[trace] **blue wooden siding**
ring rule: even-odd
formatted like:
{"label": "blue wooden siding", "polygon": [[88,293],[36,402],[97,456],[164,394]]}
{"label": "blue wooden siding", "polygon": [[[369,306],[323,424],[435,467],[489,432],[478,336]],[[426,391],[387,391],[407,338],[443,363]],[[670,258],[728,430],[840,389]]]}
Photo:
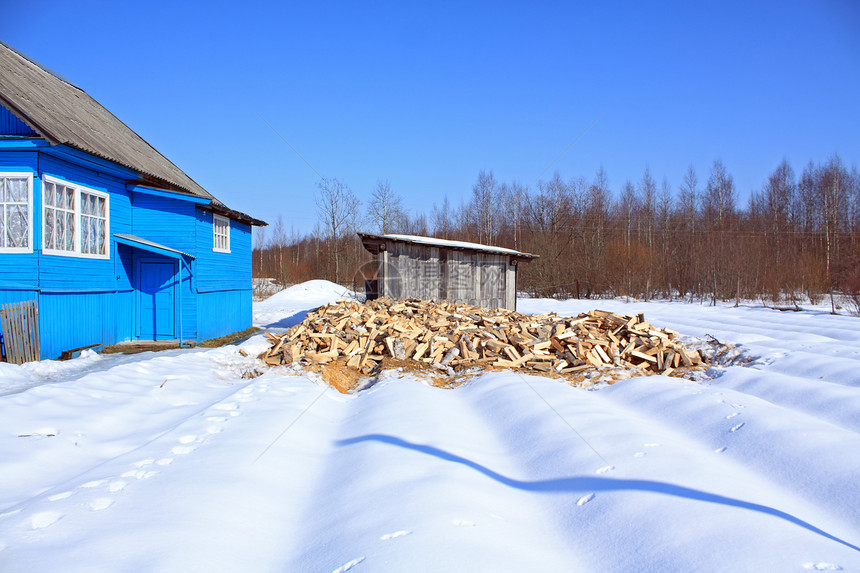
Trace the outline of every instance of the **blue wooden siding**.
{"label": "blue wooden siding", "polygon": [[[194,219],[195,203],[180,199],[133,192],[133,234],[189,254],[196,254],[196,229]],[[181,292],[177,298],[177,306],[181,298],[181,316],[177,318],[177,339],[179,336],[179,325],[181,321],[183,340],[200,340],[197,330],[197,314],[198,302],[192,279],[187,264],[180,265],[182,277]],[[151,254],[143,252],[139,256],[151,256]]]}
{"label": "blue wooden siding", "polygon": [[131,338],[132,325],[129,250],[123,250],[120,257],[111,243],[110,259],[99,259],[43,254],[42,249],[42,183],[44,174],[109,194],[110,233],[131,231],[131,206],[129,193],[125,190],[125,179],[137,176],[135,172],[95,158],[82,163],[77,162],[73,154],[66,154],[61,148],[13,149],[5,146],[0,149],[0,171],[29,171],[34,173],[32,196],[33,224],[33,254],[5,253],[0,256],[0,301],[37,300],[39,305],[41,352],[42,358],[56,358],[64,350],[94,343],[110,344]]}
{"label": "blue wooden siding", "polygon": [[230,253],[213,252],[213,218],[212,213],[197,208],[197,242],[195,248],[197,255],[197,288],[199,292],[240,289],[251,289],[252,280],[251,239],[251,226],[230,219]]}
{"label": "blue wooden siding", "polygon": [[134,193],[132,203],[134,209],[132,229],[133,234],[186,253],[194,254],[196,247],[194,219],[195,205],[187,201],[139,193]]}
{"label": "blue wooden siding", "polygon": [[208,311],[200,313],[199,324],[200,340],[207,340],[244,330],[252,325],[252,293],[250,288],[243,290],[234,290],[207,292],[198,294],[198,303],[202,309],[208,309]]}
{"label": "blue wooden siding", "polygon": [[3,106],[0,106],[0,135],[24,136],[37,137],[39,136],[28,126]]}
{"label": "blue wooden siding", "polygon": [[252,291],[251,226],[230,219],[230,253],[221,253],[213,251],[213,216],[211,212],[197,209],[196,277],[199,309],[217,309],[216,313],[200,311],[198,321],[199,339],[204,340],[221,336],[246,329],[252,325]]}

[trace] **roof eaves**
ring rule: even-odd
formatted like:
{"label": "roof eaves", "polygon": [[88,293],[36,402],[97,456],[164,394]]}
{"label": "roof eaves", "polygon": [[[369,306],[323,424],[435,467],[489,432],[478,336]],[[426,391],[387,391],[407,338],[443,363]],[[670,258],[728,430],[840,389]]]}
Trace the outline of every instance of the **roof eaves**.
{"label": "roof eaves", "polygon": [[20,109],[15,103],[9,100],[0,93],[0,104],[11,112],[41,137],[47,141],[52,145],[56,145],[61,143],[51,132],[43,127]]}

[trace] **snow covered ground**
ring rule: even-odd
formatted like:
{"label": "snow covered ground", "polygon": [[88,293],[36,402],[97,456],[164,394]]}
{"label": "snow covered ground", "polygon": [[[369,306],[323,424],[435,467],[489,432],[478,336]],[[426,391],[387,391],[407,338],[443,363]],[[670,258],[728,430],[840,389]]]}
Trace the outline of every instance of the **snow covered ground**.
{"label": "snow covered ground", "polygon": [[[672,327],[688,337],[739,345],[748,361],[711,369],[712,378],[693,381],[656,376],[636,378],[590,390],[572,388],[557,381],[507,372],[486,374],[455,390],[436,389],[405,373],[392,373],[368,390],[346,397],[316,379],[278,367],[250,380],[241,376],[261,366],[252,358],[267,345],[261,334],[237,346],[119,356],[88,353],[73,361],[0,366],[0,572],[108,571],[377,572],[395,571],[860,571],[860,319],[816,310],[794,313],[752,307],[710,307],[672,303],[520,300],[520,311],[572,315],[596,307],[626,313],[644,312],[653,325]],[[254,306],[259,325],[285,329],[301,320],[307,310],[345,294],[342,288],[319,280],[294,286]]]}

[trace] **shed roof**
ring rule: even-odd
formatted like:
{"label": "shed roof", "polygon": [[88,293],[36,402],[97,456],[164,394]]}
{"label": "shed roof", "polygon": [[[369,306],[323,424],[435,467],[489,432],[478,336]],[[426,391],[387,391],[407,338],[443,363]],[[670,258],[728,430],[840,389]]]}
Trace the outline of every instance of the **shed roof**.
{"label": "shed roof", "polygon": [[193,195],[211,200],[211,209],[224,213],[249,224],[260,225],[265,223],[240,212],[228,208],[80,88],[64,78],[0,41],[0,103],[52,145],[64,144],[140,172],[144,183],[164,189]]}
{"label": "shed roof", "polygon": [[518,259],[534,259],[539,257],[538,255],[522,252],[507,248],[462,241],[456,241],[423,236],[394,234],[386,234],[382,235],[358,232],[358,234],[367,250],[374,253],[378,253],[378,245],[388,241],[392,241],[425,245],[458,250],[465,250],[497,254],[509,255]]}

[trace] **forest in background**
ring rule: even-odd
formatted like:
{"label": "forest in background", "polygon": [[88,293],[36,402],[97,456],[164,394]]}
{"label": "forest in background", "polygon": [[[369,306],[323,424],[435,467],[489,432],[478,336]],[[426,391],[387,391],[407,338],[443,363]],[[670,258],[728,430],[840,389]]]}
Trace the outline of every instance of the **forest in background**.
{"label": "forest in background", "polygon": [[272,226],[255,229],[253,276],[273,278],[286,285],[319,277],[362,290],[363,278],[358,270],[373,257],[362,248],[355,231],[423,235],[506,247],[539,255],[539,259],[520,266],[518,289],[539,296],[591,298],[624,296],[647,300],[657,298],[705,301],[757,299],[779,303],[819,300],[836,291],[856,306],[860,300],[860,174],[835,155],[823,163],[808,163],[798,175],[784,159],[742,205],[731,174],[721,160],[715,160],[708,173],[701,176],[690,166],[677,187],[656,179],[647,167],[638,182],[626,181],[613,191],[603,168],[591,178],[555,176],[530,186],[496,180],[491,171],[480,171],[470,194],[455,206],[446,196],[427,213],[408,213],[399,194],[382,180],[364,202],[345,183],[333,178],[320,183],[316,196],[318,222],[312,233],[302,234],[288,228],[281,217]]}

